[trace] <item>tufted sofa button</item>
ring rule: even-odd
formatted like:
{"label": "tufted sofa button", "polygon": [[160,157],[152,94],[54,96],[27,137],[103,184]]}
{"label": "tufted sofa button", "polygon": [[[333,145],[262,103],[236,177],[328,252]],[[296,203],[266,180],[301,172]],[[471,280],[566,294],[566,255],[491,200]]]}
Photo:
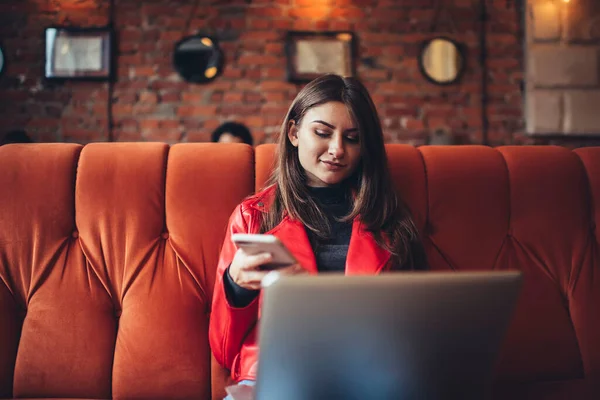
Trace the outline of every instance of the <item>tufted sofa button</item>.
{"label": "tufted sofa button", "polygon": [[79,236],[79,235],[78,231],[73,231],[72,234],[72,238],[78,238]]}
{"label": "tufted sofa button", "polygon": [[162,239],[166,239],[165,240],[169,238],[169,233],[167,232],[163,232],[161,235]]}

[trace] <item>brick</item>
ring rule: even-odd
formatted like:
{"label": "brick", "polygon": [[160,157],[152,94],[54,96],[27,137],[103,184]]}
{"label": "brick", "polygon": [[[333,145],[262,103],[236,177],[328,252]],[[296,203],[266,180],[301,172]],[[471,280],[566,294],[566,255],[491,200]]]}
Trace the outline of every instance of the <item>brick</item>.
{"label": "brick", "polygon": [[[293,4],[297,7],[304,7],[323,6],[330,6],[331,2],[331,0],[295,0]],[[338,6],[342,3],[338,1]]]}
{"label": "brick", "polygon": [[136,130],[139,128],[139,124],[137,120],[135,119],[125,119],[121,120],[115,121],[115,127],[120,128],[126,130]]}
{"label": "brick", "polygon": [[283,37],[281,34],[275,31],[254,31],[252,32],[245,32],[241,37],[242,41],[248,40],[265,41],[274,41],[279,40]]}
{"label": "brick", "polygon": [[280,20],[275,20],[271,23],[273,23],[273,28],[279,30],[288,30],[292,29],[293,25],[293,21],[289,19],[278,19]]}
{"label": "brick", "polygon": [[134,52],[138,50],[138,42],[120,42],[117,44],[118,50],[121,54]]}
{"label": "brick", "polygon": [[187,130],[186,132],[187,142],[210,142],[211,140],[211,132],[207,130],[199,129],[201,130]]}
{"label": "brick", "polygon": [[276,90],[276,91],[285,90],[293,90],[296,88],[293,84],[285,82],[277,81],[263,81],[260,86],[261,90],[267,91],[271,91]]}
{"label": "brick", "polygon": [[248,127],[253,128],[259,128],[264,126],[264,120],[262,117],[258,116],[252,116],[244,118],[244,122]]}
{"label": "brick", "polygon": [[183,92],[181,95],[181,100],[185,103],[198,103],[202,102],[204,97],[202,93],[195,93],[197,92],[191,93],[187,92]]}
{"label": "brick", "polygon": [[261,93],[248,92],[244,92],[243,102],[249,104],[256,104],[263,103],[266,101]]}
{"label": "brick", "polygon": [[181,96],[179,92],[164,92],[159,95],[160,101],[162,103],[169,103],[178,102],[181,100]]}
{"label": "brick", "polygon": [[246,26],[246,20],[243,18],[231,18],[227,20],[226,19],[227,24],[227,28],[231,30],[239,30],[237,31],[244,29]]}
{"label": "brick", "polygon": [[242,102],[243,97],[243,93],[237,92],[226,92],[223,97],[223,101],[227,103],[237,103]]}
{"label": "brick", "polygon": [[287,69],[283,68],[265,68],[262,70],[262,74],[261,76],[268,79],[278,79],[285,80]]}
{"label": "brick", "polygon": [[158,102],[158,96],[156,93],[148,91],[144,91],[139,94],[139,102],[145,104],[157,104]]}
{"label": "brick", "polygon": [[348,31],[353,30],[353,28],[352,23],[351,23],[347,21],[330,21],[330,29],[334,31]]}
{"label": "brick", "polygon": [[300,20],[294,20],[292,24],[292,29],[300,31],[310,31],[314,29],[314,21],[311,19],[302,19]]}
{"label": "brick", "polygon": [[134,105],[133,110],[133,114],[137,116],[153,114],[157,111],[157,106],[154,104],[147,104],[139,103]]}
{"label": "brick", "polygon": [[189,88],[189,84],[187,82],[179,81],[168,81],[158,80],[151,83],[150,88],[154,90],[182,91]]}
{"label": "brick", "polygon": [[385,115],[387,116],[394,117],[398,117],[409,116],[415,118],[417,117],[418,113],[417,109],[413,108],[406,107],[403,107],[399,108],[389,108],[385,111]]}
{"label": "brick", "polygon": [[178,129],[181,125],[179,120],[160,120],[159,127],[162,129],[172,129],[170,130]]}
{"label": "brick", "polygon": [[114,104],[112,108],[112,114],[117,117],[122,116],[131,116],[133,113],[133,105],[131,104]]}
{"label": "brick", "polygon": [[[362,9],[353,7],[352,8],[344,7],[336,7],[331,10],[330,18],[354,19],[359,19],[365,17],[365,13]],[[387,13],[391,12],[388,9]]]}
{"label": "brick", "polygon": [[257,55],[241,55],[237,63],[241,66],[252,66],[257,65],[261,66],[270,65],[274,65],[283,64],[280,58],[275,56],[262,54],[262,55],[257,54]]}
{"label": "brick", "polygon": [[595,47],[579,46],[571,46],[538,45],[530,47],[528,78],[537,86],[547,87],[573,85],[585,85],[589,86],[598,84],[598,51]]}
{"label": "brick", "polygon": [[408,94],[418,92],[419,92],[419,85],[412,83],[401,83],[388,82],[382,83],[377,85],[376,93],[380,93]]}
{"label": "brick", "polygon": [[182,38],[181,32],[179,31],[163,31],[165,32],[160,32],[160,36],[159,38],[161,41],[176,42]]}
{"label": "brick", "polygon": [[312,19],[310,20],[326,18],[330,16],[331,12],[331,7],[323,7],[314,6],[310,7],[297,7],[290,10],[290,17],[294,18],[303,19]]}
{"label": "brick", "polygon": [[410,117],[403,117],[400,119],[401,125],[404,129],[411,130],[420,130],[424,129],[424,125],[423,120]]}
{"label": "brick", "polygon": [[126,131],[119,129],[113,129],[113,133],[115,140],[115,141],[122,142],[133,142],[142,141],[143,139],[140,134],[139,131]]}
{"label": "brick", "polygon": [[427,118],[437,117],[448,118],[456,114],[455,106],[441,105],[434,108],[428,109],[425,113]]}
{"label": "brick", "polygon": [[330,25],[329,19],[325,20],[321,20],[315,21],[315,30],[320,31],[325,31],[332,30],[330,27],[331,23]]}
{"label": "brick", "polygon": [[275,91],[267,91],[269,92],[265,92],[262,94],[267,102],[271,103],[274,102],[280,102],[286,100],[287,96],[286,96],[285,92]]}
{"label": "brick", "polygon": [[181,117],[189,117],[204,116],[208,116],[215,115],[217,110],[217,105],[203,106],[189,106],[185,105],[177,108],[176,114]]}
{"label": "brick", "polygon": [[155,67],[151,66],[138,66],[130,68],[130,75],[134,77],[150,77],[155,75],[156,73]]}
{"label": "brick", "polygon": [[119,22],[118,20],[120,26],[133,27],[137,27],[142,25],[142,19],[141,15],[129,13],[130,14],[120,14],[118,18]]}
{"label": "brick", "polygon": [[205,120],[202,125],[204,128],[211,131],[215,129],[219,126],[221,125],[221,121],[215,119],[211,119],[209,120]]}
{"label": "brick", "polygon": [[237,105],[223,104],[218,111],[222,115],[230,115],[248,116],[253,115],[259,112],[260,106],[258,105]]}
{"label": "brick", "polygon": [[267,43],[265,46],[265,53],[271,55],[283,55],[284,53],[284,45],[281,43]]}
{"label": "brick", "polygon": [[146,140],[151,141],[165,142],[170,144],[174,144],[179,142],[183,134],[177,130],[161,129],[156,130],[150,130],[146,131],[142,130],[142,134]]}
{"label": "brick", "polygon": [[214,103],[217,103],[222,101],[223,99],[223,92],[218,91],[216,92],[212,92],[214,93],[210,94],[210,101]]}
{"label": "brick", "polygon": [[215,80],[205,86],[213,90],[221,90],[221,91],[225,90],[229,90],[232,88],[233,84],[234,83],[230,82],[219,80]]}
{"label": "brick", "polygon": [[119,40],[121,43],[126,42],[138,42],[142,40],[143,34],[142,36],[142,31],[138,29],[126,29],[119,32]]}
{"label": "brick", "polygon": [[119,66],[122,67],[126,67],[138,65],[143,63],[143,56],[140,52],[135,54],[126,54],[119,57]]}
{"label": "brick", "polygon": [[266,103],[262,108],[261,112],[267,114],[273,115],[277,117],[278,121],[279,120],[287,113],[288,109],[288,105],[286,104],[282,105]]}
{"label": "brick", "polygon": [[270,20],[262,19],[251,19],[246,23],[248,24],[248,28],[254,30],[266,30],[272,27],[272,23]]}
{"label": "brick", "polygon": [[581,90],[579,91],[567,91],[565,95],[564,120],[564,132],[571,134],[600,134],[600,113],[598,113],[598,107],[600,103],[600,90]]}
{"label": "brick", "polygon": [[159,127],[159,122],[161,121],[154,119],[149,119],[145,120],[140,120],[139,125],[140,129],[143,130],[158,129]]}
{"label": "brick", "polygon": [[81,128],[77,128],[75,129],[63,129],[62,133],[62,137],[64,141],[69,142],[88,143],[86,142],[96,141],[101,138],[104,139],[106,136],[106,132],[100,132],[96,130],[85,129]]}
{"label": "brick", "polygon": [[256,6],[254,7],[248,7],[247,11],[247,15],[252,17],[275,18],[288,16],[287,15],[285,8],[266,6]]}
{"label": "brick", "polygon": [[231,68],[225,68],[222,75],[223,78],[234,79],[238,79],[242,77],[243,73],[244,70],[242,69],[230,67]]}

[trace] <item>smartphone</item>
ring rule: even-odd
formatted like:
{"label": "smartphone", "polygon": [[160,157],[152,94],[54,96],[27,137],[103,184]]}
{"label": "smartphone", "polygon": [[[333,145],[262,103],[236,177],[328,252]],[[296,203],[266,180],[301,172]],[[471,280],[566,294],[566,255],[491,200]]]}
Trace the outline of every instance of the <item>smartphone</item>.
{"label": "smartphone", "polygon": [[243,248],[245,252],[252,255],[265,252],[271,254],[273,258],[271,262],[260,267],[261,270],[273,270],[298,263],[294,257],[280,240],[273,235],[263,234],[232,234],[231,239],[239,248]]}

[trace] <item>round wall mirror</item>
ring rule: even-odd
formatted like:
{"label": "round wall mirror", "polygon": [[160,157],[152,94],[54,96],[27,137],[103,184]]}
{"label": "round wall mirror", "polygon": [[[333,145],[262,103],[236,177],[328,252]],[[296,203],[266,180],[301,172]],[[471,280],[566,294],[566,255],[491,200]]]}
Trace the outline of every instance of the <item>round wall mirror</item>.
{"label": "round wall mirror", "polygon": [[208,36],[200,35],[197,35],[184,38],[177,43],[174,50],[173,61],[175,69],[178,73],[185,81],[193,83],[206,83],[212,81],[222,72],[223,66],[223,55],[216,39]]}
{"label": "round wall mirror", "polygon": [[4,51],[1,45],[0,46],[0,76],[1,76],[4,70],[5,66],[5,62]]}
{"label": "round wall mirror", "polygon": [[419,68],[426,79],[435,84],[442,85],[446,85],[455,83],[460,79],[465,67],[465,58],[462,46],[458,43],[451,39],[443,37],[437,37],[426,41],[422,44],[419,56]]}

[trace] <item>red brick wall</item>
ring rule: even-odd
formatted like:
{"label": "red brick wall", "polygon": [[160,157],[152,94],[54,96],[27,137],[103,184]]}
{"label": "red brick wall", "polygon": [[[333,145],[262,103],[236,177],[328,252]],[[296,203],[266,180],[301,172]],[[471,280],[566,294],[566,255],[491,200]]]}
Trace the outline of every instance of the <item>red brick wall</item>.
{"label": "red brick wall", "polygon": [[[438,18],[437,31],[465,43],[468,48],[466,73],[459,84],[445,87],[431,85],[419,73],[417,59],[419,43],[434,34],[428,33],[435,13],[435,0],[201,0],[191,19],[189,34],[200,29],[226,39],[221,42],[226,58],[226,68],[222,76],[209,85],[195,85],[182,82],[171,66],[173,44],[185,35],[184,28],[193,10],[193,0],[115,0],[115,22],[118,38],[118,77],[109,103],[107,83],[69,82],[62,84],[44,82],[42,76],[44,45],[43,28],[50,25],[65,24],[81,26],[103,25],[108,22],[109,0],[5,0],[0,3],[0,40],[7,54],[7,70],[0,80],[0,133],[13,128],[25,128],[36,140],[85,142],[110,140],[107,107],[112,107],[113,123],[112,139],[123,141],[205,141],[216,126],[227,120],[237,120],[248,124],[259,142],[269,142],[299,87],[286,82],[283,39],[286,30],[353,30],[359,41],[357,72],[370,89],[380,112],[388,141],[421,144],[433,129],[447,128],[462,142],[481,143],[479,41],[477,0],[440,0],[451,7]],[[522,142],[523,118],[519,82],[522,77],[521,52],[516,11],[503,0],[489,0],[490,16],[488,27],[489,99],[490,144]]]}

